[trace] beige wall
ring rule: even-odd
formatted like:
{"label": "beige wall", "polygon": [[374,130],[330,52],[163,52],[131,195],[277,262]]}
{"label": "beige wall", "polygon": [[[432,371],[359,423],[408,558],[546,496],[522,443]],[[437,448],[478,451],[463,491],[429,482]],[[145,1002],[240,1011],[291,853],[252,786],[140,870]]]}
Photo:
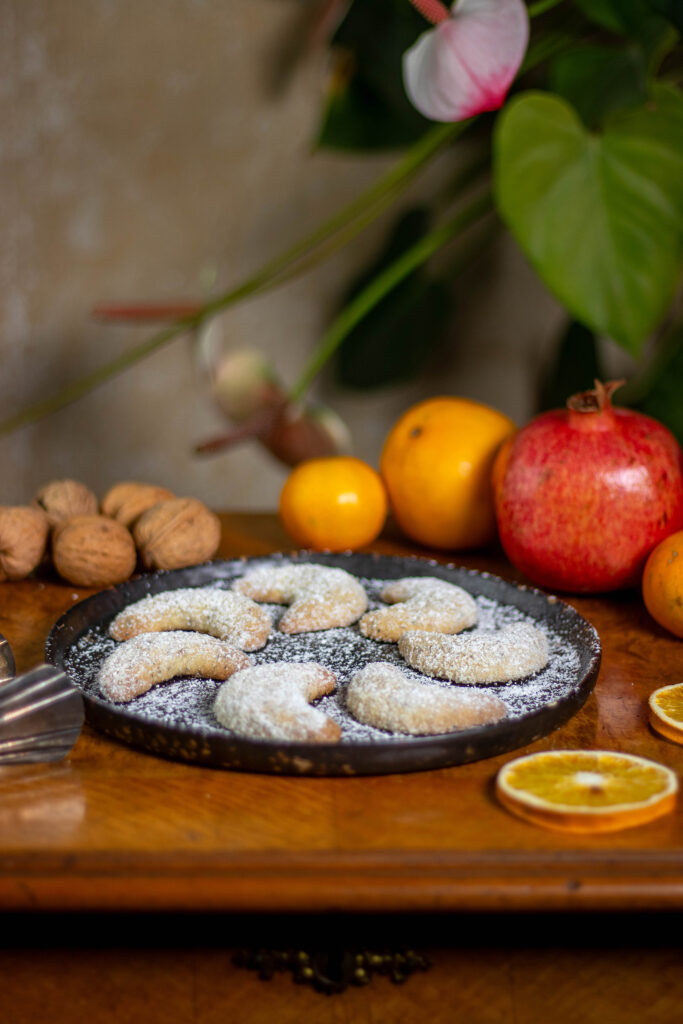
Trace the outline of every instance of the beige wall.
{"label": "beige wall", "polygon": [[[276,83],[276,58],[301,18],[303,0],[5,0],[0,6],[0,403],[6,416],[129,347],[143,332],[93,323],[88,311],[99,300],[195,298],[212,275],[221,288],[230,286],[360,191],[396,158],[314,153],[311,146],[326,75],[325,54],[310,54],[287,84]],[[192,444],[224,426],[208,399],[190,339],[181,339],[49,420],[0,440],[3,470],[1,504],[26,501],[43,480],[69,475],[82,479],[100,493],[116,479],[149,479],[203,498],[217,507],[274,507],[285,472],[253,445],[207,460],[191,456]],[[348,418],[357,453],[376,464],[387,427],[406,405],[425,394],[448,391],[492,402],[520,421],[531,411],[534,374],[560,312],[507,240],[461,281],[451,357],[415,387],[394,389],[373,397],[341,395],[322,382],[317,391]],[[266,351],[290,383],[328,319],[339,290],[379,235],[374,231],[298,282],[245,304],[220,318],[226,345],[254,345]],[[438,167],[413,190],[416,197],[433,185],[444,169]]]}

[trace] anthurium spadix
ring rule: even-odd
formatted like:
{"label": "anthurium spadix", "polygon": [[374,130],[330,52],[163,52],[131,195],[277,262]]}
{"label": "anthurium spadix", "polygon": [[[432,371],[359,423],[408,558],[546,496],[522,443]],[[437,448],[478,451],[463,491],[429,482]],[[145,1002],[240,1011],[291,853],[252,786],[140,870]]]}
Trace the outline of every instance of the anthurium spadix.
{"label": "anthurium spadix", "polygon": [[529,31],[528,16],[523,0],[456,0],[450,10],[438,0],[411,0],[412,4],[435,26],[422,34],[403,57],[403,74],[406,91],[413,105],[426,117],[436,121],[449,122],[459,121],[501,107],[520,66],[526,50]]}

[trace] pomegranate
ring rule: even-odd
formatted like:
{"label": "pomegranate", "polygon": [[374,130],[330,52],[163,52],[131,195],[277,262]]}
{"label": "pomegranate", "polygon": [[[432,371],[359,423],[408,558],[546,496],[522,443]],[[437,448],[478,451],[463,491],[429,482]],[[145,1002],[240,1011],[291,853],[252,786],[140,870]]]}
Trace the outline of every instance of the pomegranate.
{"label": "pomegranate", "polygon": [[595,389],[570,397],[565,408],[542,413],[507,441],[499,453],[493,471],[496,515],[501,543],[510,561],[541,587],[577,593],[596,593],[638,585],[648,553],[664,538],[683,527],[683,452],[671,432],[658,421],[632,410],[612,407],[611,394],[624,382],[596,383]]}

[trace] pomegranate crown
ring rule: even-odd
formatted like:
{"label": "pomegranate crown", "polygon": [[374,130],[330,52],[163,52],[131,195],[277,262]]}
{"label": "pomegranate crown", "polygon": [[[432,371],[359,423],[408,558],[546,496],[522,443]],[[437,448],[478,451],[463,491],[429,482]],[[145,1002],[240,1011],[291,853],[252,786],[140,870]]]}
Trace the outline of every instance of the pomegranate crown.
{"label": "pomegranate crown", "polygon": [[569,409],[576,412],[602,412],[611,408],[611,398],[615,391],[626,383],[625,379],[621,379],[604,383],[596,379],[594,379],[594,388],[574,394],[568,398],[566,404]]}

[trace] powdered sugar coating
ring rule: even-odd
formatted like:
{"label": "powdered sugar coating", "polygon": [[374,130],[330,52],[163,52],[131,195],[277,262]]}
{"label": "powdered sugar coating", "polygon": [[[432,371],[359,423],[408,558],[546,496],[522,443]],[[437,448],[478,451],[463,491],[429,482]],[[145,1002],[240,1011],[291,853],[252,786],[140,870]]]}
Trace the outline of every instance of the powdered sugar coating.
{"label": "powdered sugar coating", "polygon": [[233,645],[204,634],[180,631],[140,633],[117,646],[105,659],[96,675],[96,683],[101,694],[112,701],[127,702],[146,692],[153,686],[179,676],[194,676],[219,680],[224,680],[238,670],[248,668],[252,659]]}
{"label": "powdered sugar coating", "polygon": [[[352,676],[367,664],[377,660],[378,648],[376,641],[363,637],[356,624],[318,632],[288,635],[275,630],[264,648],[252,656],[255,663],[266,664],[278,661],[315,661],[334,671],[339,681],[336,692],[319,700],[317,706],[341,726],[341,745],[411,743],[414,739],[403,734],[392,734],[358,722],[345,706],[346,687]],[[548,638],[550,658],[547,667],[531,678],[508,683],[502,688],[492,686],[491,691],[503,701],[508,711],[507,722],[513,723],[570,698],[579,688],[581,680],[581,661],[577,642],[565,629],[562,618],[556,626],[543,619],[535,619],[513,604],[477,593],[478,623],[470,632],[474,634],[499,629],[514,622],[529,622],[537,626]],[[231,735],[215,718],[213,707],[219,683],[209,679],[179,677],[148,691],[126,706],[126,711],[141,722],[178,730],[178,736],[219,737]],[[103,620],[80,635],[67,651],[65,666],[71,678],[81,686],[87,696],[100,704],[108,704],[99,692],[95,680],[101,662],[116,644],[108,635],[108,620]],[[282,566],[282,558],[266,558],[257,561],[224,563],[216,568],[217,576],[212,586],[218,590],[228,587],[251,566],[275,568]],[[381,593],[388,583],[385,577],[359,576],[372,608],[381,606]],[[406,674],[425,683],[425,677],[406,667],[396,645],[388,644],[380,648],[383,660],[400,666]],[[276,623],[283,610],[280,605],[267,608]],[[426,680],[450,690],[452,683]]]}
{"label": "powdered sugar coating", "polygon": [[412,678],[396,666],[385,662],[376,662],[368,665],[353,676],[347,688],[346,705],[355,718],[364,723],[392,732],[414,735],[431,735],[456,731],[497,722],[506,716],[506,707],[496,696],[482,692],[444,687]]}
{"label": "powdered sugar coating", "polygon": [[218,691],[214,706],[214,713],[219,722],[238,735],[252,738],[306,742],[338,742],[342,733],[339,725],[319,710],[310,706],[310,702],[333,692],[336,686],[336,675],[317,663],[280,662],[248,668],[235,674]]}
{"label": "powdered sugar coating", "polygon": [[418,629],[453,634],[475,625],[477,621],[477,606],[472,596],[459,586],[434,577],[406,577],[386,585],[381,592],[381,599],[391,606],[368,612],[360,620],[360,630],[364,635],[380,641],[397,641],[404,632]]}
{"label": "powdered sugar coating", "polygon": [[427,675],[469,685],[504,683],[534,675],[548,664],[549,654],[547,637],[538,629],[529,623],[517,623],[500,630],[485,633],[450,636],[422,630],[404,633],[398,643],[399,650],[408,665]]}
{"label": "powdered sugar coating", "polygon": [[273,602],[290,606],[279,622],[280,632],[294,634],[350,625],[360,617],[367,607],[367,595],[359,580],[343,569],[308,564],[273,567],[266,566],[252,570],[234,583],[234,590],[256,601]]}
{"label": "powdered sugar coating", "polygon": [[271,620],[266,610],[241,594],[209,587],[197,587],[171,590],[148,596],[124,608],[112,621],[109,631],[112,638],[122,642],[140,633],[176,630],[189,630],[207,634],[229,642],[246,651],[253,651],[265,646],[271,629]]}

